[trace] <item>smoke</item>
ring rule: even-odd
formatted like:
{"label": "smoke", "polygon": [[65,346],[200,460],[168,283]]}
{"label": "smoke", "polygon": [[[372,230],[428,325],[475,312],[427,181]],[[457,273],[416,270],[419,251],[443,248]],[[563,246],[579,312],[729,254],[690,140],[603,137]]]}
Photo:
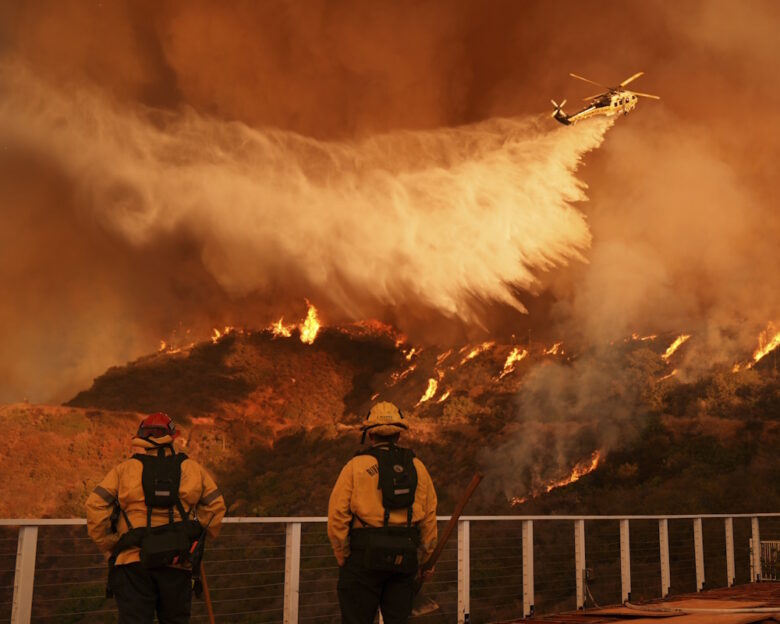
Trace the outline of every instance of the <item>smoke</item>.
{"label": "smoke", "polygon": [[177,116],[154,116],[153,111],[123,106],[90,89],[65,91],[45,85],[17,66],[5,66],[0,74],[7,89],[0,103],[0,131],[5,140],[51,159],[74,185],[81,206],[95,221],[141,249],[174,232],[185,232],[200,250],[202,263],[230,298],[242,297],[285,285],[288,297],[311,297],[354,320],[374,316],[385,307],[416,303],[475,324],[481,319],[472,301],[501,301],[522,310],[512,288],[530,289],[536,282],[535,273],[581,258],[591,239],[583,215],[571,205],[586,198],[574,173],[584,153],[600,145],[610,124],[602,120],[568,129],[550,127],[536,119],[497,119],[459,128],[381,134],[359,141],[323,142],[280,130],[257,130],[240,123],[227,123],[190,112]]}
{"label": "smoke", "polygon": [[653,379],[664,366],[649,350],[642,349],[626,354],[619,349],[610,347],[593,350],[570,364],[547,362],[536,367],[526,376],[518,400],[517,419],[513,429],[500,446],[482,454],[482,464],[492,477],[492,487],[498,489],[508,500],[541,490],[543,486],[567,476],[575,464],[591,456],[596,450],[606,454],[633,439],[642,429],[644,418],[652,405]]}
{"label": "smoke", "polygon": [[[778,65],[777,2],[603,2],[598,11],[583,3],[432,1],[377,4],[349,0],[293,4],[142,2],[5,2],[0,8],[2,168],[5,261],[0,267],[5,305],[0,316],[0,400],[63,398],[110,365],[145,353],[174,328],[266,323],[274,313],[300,314],[303,295],[324,308],[326,322],[377,315],[430,342],[442,339],[442,319],[455,318],[464,332],[513,333],[525,328],[583,351],[632,333],[691,332],[680,377],[693,379],[714,362],[733,362],[753,350],[758,331],[778,316],[776,166],[780,154]],[[597,124],[560,128],[539,116],[553,98],[574,103],[591,90],[567,78],[570,70],[611,85],[641,69],[646,72],[635,88],[662,96],[661,102],[644,100],[581,165],[581,156],[601,143],[605,128]],[[555,404],[542,414],[520,397],[519,416],[565,421],[566,406]],[[569,384],[583,396],[604,391],[594,378],[572,369]],[[604,378],[620,378],[620,365],[602,356],[593,360]],[[533,384],[563,388],[565,371],[540,374]],[[532,313],[524,319],[516,295]]]}

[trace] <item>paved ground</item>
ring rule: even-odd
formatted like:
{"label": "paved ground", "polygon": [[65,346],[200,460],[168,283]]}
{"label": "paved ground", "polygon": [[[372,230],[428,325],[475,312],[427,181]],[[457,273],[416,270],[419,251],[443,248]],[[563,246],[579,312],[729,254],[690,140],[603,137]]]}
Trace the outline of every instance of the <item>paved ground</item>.
{"label": "paved ground", "polygon": [[[550,624],[601,624],[627,622],[634,624],[730,624],[780,623],[780,582],[766,582],[738,586],[728,589],[709,590],[699,593],[675,596],[667,600],[644,603],[637,609],[621,606],[587,610],[574,613],[538,617],[533,620]],[[736,613],[735,609],[747,610],[754,609],[762,609],[757,613]],[[696,612],[695,609],[706,609],[714,611]],[[724,613],[715,611],[728,611]]]}

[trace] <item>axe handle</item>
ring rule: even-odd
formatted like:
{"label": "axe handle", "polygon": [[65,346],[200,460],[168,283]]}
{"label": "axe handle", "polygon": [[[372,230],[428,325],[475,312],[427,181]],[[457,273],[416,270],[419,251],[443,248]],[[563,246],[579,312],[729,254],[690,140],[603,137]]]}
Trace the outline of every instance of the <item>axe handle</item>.
{"label": "axe handle", "polygon": [[434,567],[452,533],[457,525],[458,520],[462,514],[465,507],[476,488],[484,477],[483,473],[476,473],[470,483],[463,495],[457,504],[441,536],[434,551],[426,562],[422,565],[421,569],[423,572],[429,570]]}

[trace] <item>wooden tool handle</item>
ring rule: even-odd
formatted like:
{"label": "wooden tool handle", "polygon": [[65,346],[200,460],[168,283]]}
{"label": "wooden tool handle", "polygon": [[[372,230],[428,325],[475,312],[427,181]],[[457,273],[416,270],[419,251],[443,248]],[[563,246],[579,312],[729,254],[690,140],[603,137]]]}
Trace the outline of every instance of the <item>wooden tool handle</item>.
{"label": "wooden tool handle", "polygon": [[429,559],[422,565],[422,571],[427,571],[434,567],[452,533],[457,525],[458,520],[462,514],[465,507],[476,488],[484,477],[483,473],[476,473],[456,506],[454,511],[439,540],[435,549]]}
{"label": "wooden tool handle", "polygon": [[205,571],[205,570],[201,561],[201,566],[200,570],[201,580],[203,588],[203,594],[207,609],[210,624],[215,624],[215,618],[214,613]]}

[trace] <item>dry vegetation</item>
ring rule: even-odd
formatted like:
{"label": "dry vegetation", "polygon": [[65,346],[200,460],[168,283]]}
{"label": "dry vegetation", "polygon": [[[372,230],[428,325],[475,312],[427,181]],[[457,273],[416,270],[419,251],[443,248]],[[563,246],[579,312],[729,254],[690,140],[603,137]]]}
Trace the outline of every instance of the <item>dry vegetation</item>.
{"label": "dry vegetation", "polygon": [[[209,467],[222,485],[233,515],[323,515],[333,480],[359,443],[357,428],[376,394],[405,406],[415,406],[435,372],[437,352],[429,349],[409,360],[390,334],[351,333],[329,328],[310,347],[293,338],[275,339],[265,332],[230,335],[217,343],[201,343],[185,353],[152,355],[122,367],[112,368],[63,408],[20,404],[0,408],[5,443],[0,450],[0,470],[5,477],[0,517],[47,516],[82,516],[85,497],[110,467],[129,453],[129,440],[143,412],[165,410],[180,422],[182,449]],[[513,508],[515,512],[552,513],[774,511],[780,508],[778,452],[780,445],[780,380],[769,366],[735,374],[721,369],[688,384],[675,379],[657,381],[663,370],[658,348],[617,346],[615,356],[628,371],[625,378],[638,387],[632,434],[613,444],[599,468],[576,483]],[[530,370],[541,362],[574,368],[578,361],[532,353],[512,374],[497,378],[510,347],[498,346],[461,365],[457,354],[437,368],[444,373],[435,399],[406,410],[414,428],[406,441],[428,465],[439,490],[442,513],[450,510],[461,489],[497,447],[525,437],[571,435],[585,457],[598,439],[600,420],[579,422],[576,432],[566,423],[523,420],[521,401]],[[471,508],[474,513],[511,512],[504,489],[492,486],[490,472]],[[413,362],[418,367],[395,384],[392,378]],[[439,403],[445,387],[452,393]],[[517,474],[518,488],[527,475]]]}

